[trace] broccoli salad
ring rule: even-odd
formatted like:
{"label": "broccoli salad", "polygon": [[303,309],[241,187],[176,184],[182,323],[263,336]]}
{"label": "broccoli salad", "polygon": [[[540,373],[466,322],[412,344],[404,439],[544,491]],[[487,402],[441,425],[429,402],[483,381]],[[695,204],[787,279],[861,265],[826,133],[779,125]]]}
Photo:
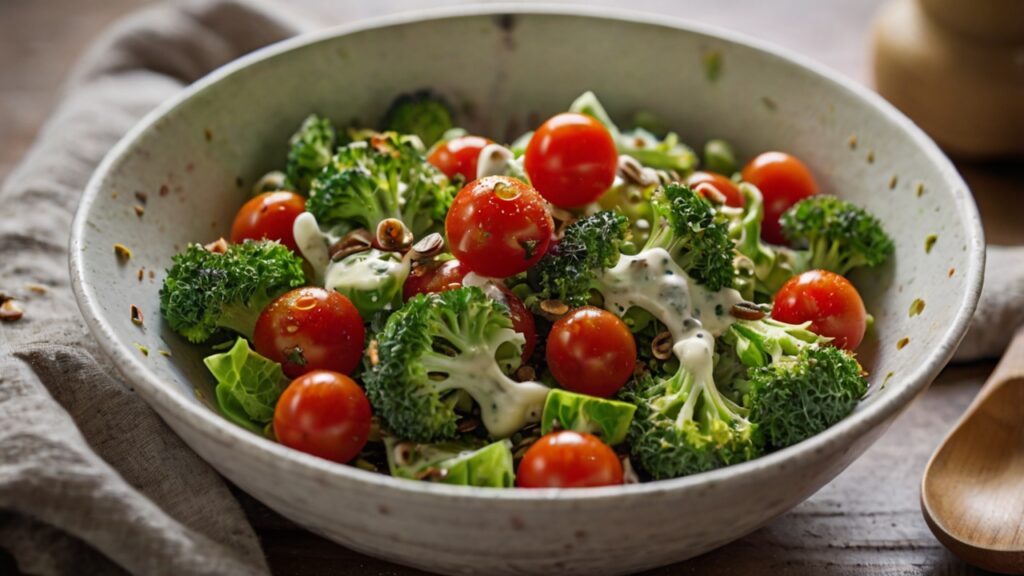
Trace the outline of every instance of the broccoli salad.
{"label": "broccoli salad", "polygon": [[838,197],[820,194],[812,171],[791,154],[769,150],[740,165],[729,143],[712,139],[699,156],[649,114],[640,114],[630,130],[615,125],[593,93],[585,93],[562,112],[506,145],[453,126],[456,116],[443,98],[426,91],[399,97],[376,129],[337,126],[313,114],[289,141],[283,169],[261,177],[234,220],[229,239],[191,245],[174,257],[161,288],[161,312],[168,326],[191,343],[210,347],[205,362],[214,380],[216,408],[233,423],[295,449],[336,462],[412,480],[496,488],[589,487],[674,478],[736,464],[800,442],[847,417],[867,392],[866,373],[854,355],[871,322],[860,295],[844,275],[855,269],[882,265],[894,249],[876,217]]}

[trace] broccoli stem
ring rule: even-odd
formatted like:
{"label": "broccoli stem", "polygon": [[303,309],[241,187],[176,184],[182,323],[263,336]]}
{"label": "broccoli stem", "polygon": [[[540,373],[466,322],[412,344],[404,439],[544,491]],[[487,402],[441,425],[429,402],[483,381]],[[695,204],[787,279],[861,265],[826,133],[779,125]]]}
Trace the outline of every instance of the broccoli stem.
{"label": "broccoli stem", "polygon": [[[498,438],[509,437],[527,424],[539,422],[550,389],[538,382],[518,382],[506,376],[487,348],[473,347],[464,349],[456,358],[435,352],[426,353],[422,358],[422,364],[428,374],[445,375],[443,379],[431,380],[431,386],[438,392],[461,389],[466,391],[476,402],[480,408],[482,422],[492,436]],[[457,380],[446,376],[460,373],[474,374],[472,378]]]}

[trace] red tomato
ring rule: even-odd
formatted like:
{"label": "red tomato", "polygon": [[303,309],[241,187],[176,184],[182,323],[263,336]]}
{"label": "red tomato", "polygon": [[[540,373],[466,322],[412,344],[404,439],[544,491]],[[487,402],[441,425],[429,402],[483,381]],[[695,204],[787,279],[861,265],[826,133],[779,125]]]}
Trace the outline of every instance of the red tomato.
{"label": "red tomato", "polygon": [[533,186],[552,204],[565,208],[579,207],[596,200],[611,187],[617,170],[618,156],[614,141],[606,128],[591,116],[575,113],[561,113],[547,120],[532,136],[525,153],[524,167]]}
{"label": "red tomato", "polygon": [[831,343],[837,347],[852,351],[860,345],[866,330],[866,311],[861,298],[855,287],[843,276],[824,270],[811,270],[788,280],[776,295],[771,316],[777,320],[796,325],[810,320],[810,330],[822,336],[833,338]]}
{"label": "red tomato", "polygon": [[317,287],[301,287],[282,295],[265,308],[257,320],[253,340],[258,353],[281,364],[286,375],[293,378],[314,370],[330,370],[351,374],[359,364],[363,353],[365,329],[359,312],[348,298],[337,292]]}
{"label": "red tomato", "polygon": [[438,293],[460,287],[465,276],[468,272],[457,259],[442,261],[435,261],[420,265],[414,265],[403,286],[403,299],[407,300],[418,294],[425,294]]}
{"label": "red tomato", "polygon": [[637,353],[634,338],[625,323],[615,315],[605,310],[589,306],[573,310],[555,322],[547,338],[546,359],[553,376],[562,387],[575,392],[600,397],[612,397],[633,375]]}
{"label": "red tomato", "polygon": [[479,155],[483,148],[494,142],[490,139],[478,136],[467,135],[452,139],[437,146],[429,156],[428,161],[446,174],[449,178],[453,178],[456,174],[461,174],[467,183],[477,179],[477,168]]}
{"label": "red tomato", "polygon": [[781,230],[779,218],[783,213],[800,200],[818,193],[818,186],[809,169],[799,160],[793,156],[782,152],[766,152],[757,156],[746,165],[742,172],[743,180],[757,186],[763,195],[765,213],[762,229],[762,238],[771,243],[782,244],[786,242]]}
{"label": "red tomato", "polygon": [[693,189],[698,193],[707,198],[709,193],[705,190],[709,187],[713,190],[718,192],[725,200],[724,204],[731,207],[742,208],[745,204],[744,198],[735,183],[728,178],[720,174],[709,172],[698,171],[691,174],[686,180],[686,185]]}
{"label": "red tomato", "polygon": [[345,463],[355,458],[366,444],[371,426],[371,407],[361,388],[349,377],[339,373],[325,370],[316,370],[303,375],[293,381],[285,390],[279,399],[275,409],[273,423],[275,435],[280,443],[289,447],[336,462]]}
{"label": "red tomato", "polygon": [[591,434],[565,430],[547,434],[534,443],[526,452],[518,468],[517,485],[523,488],[573,488],[623,484],[623,472],[620,460],[611,448]]}
{"label": "red tomato", "polygon": [[456,196],[446,217],[446,231],[449,246],[454,256],[466,267],[482,276],[504,278],[524,271],[538,261],[547,250],[553,232],[553,221],[541,196],[530,186],[517,179],[504,176],[490,176],[467,184]]}
{"label": "red tomato", "polygon": [[293,234],[293,222],[305,209],[305,198],[292,192],[276,191],[261,194],[247,201],[239,211],[234,220],[231,232],[231,243],[239,243],[246,239],[267,239],[279,241],[293,251],[297,251],[297,247]]}

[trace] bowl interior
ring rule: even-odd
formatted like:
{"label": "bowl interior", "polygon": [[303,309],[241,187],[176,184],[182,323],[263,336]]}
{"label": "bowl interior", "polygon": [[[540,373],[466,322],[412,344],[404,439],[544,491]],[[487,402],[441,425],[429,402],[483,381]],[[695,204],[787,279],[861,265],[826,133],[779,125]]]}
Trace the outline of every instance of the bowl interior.
{"label": "bowl interior", "polygon": [[[593,89],[620,125],[629,125],[635,112],[653,112],[698,151],[709,138],[727,138],[743,160],[765,150],[785,150],[805,160],[825,191],[847,198],[877,214],[896,243],[896,255],[887,266],[855,277],[876,327],[860,353],[871,373],[872,393],[858,410],[863,411],[893,395],[919,391],[924,375],[936,373],[960,337],[980,284],[980,230],[969,194],[951,166],[919,132],[879,100],[784,57],[723,36],[648,22],[575,15],[519,13],[500,15],[479,14],[403,22],[274,47],[215,73],[132,133],[114,152],[90,186],[72,243],[82,305],[114,334],[110,347],[129,352],[163,388],[182,398],[212,406],[212,379],[201,363],[209,348],[190,345],[171,332],[160,319],[158,291],[171,256],[191,242],[208,242],[228,233],[233,216],[263,172],[283,167],[290,132],[312,111],[331,117],[338,125],[375,125],[395,95],[428,87],[443,93],[456,107],[459,124],[492,137],[509,139],[566,107],[581,92]],[[129,304],[139,305],[148,321],[143,329],[131,323]],[[120,263],[112,248],[114,242],[130,247],[133,257]],[[148,196],[145,214],[136,215],[137,191]]]}

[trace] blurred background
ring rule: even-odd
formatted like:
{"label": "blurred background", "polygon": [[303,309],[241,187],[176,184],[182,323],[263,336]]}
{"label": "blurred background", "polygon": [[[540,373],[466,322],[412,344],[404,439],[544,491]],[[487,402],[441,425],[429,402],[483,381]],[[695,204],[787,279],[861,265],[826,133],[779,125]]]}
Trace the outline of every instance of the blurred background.
{"label": "blurred background", "polygon": [[[730,0],[723,2],[692,0],[564,0],[560,3],[598,5],[663,14],[736,30],[797,51],[880,91],[917,121],[950,152],[978,200],[990,242],[1001,244],[1024,244],[1024,227],[987,225],[1005,216],[1009,205],[1024,211],[1024,163],[1018,159],[1024,156],[1024,3],[1019,0],[890,0],[830,0],[825,8],[815,0]],[[156,0],[0,0],[0,149],[0,177],[2,181],[27,148],[59,96],[62,79],[93,39],[117,19]],[[372,2],[317,0],[276,1],[318,25],[429,7],[469,3],[464,1],[376,0]],[[875,36],[879,50],[871,49]]]}
{"label": "blurred background", "polygon": [[[627,2],[561,0],[565,3],[610,6],[683,18],[738,31],[790,49],[880,91],[933,135],[954,159],[978,200],[989,242],[997,244],[1024,244],[1024,128],[1024,1],[1020,0],[781,0],[631,0]],[[918,483],[926,460],[944,432],[967,405],[994,364],[978,363],[951,367],[864,457],[809,501],[767,527],[734,544],[659,574],[717,571],[748,573],[766,570],[776,574],[979,574],[950,555],[930,534],[918,511]],[[128,13],[152,4],[155,0],[0,0],[0,182],[13,170],[61,96],[63,79],[98,35]],[[310,574],[346,567],[367,574],[413,574],[345,550],[301,530],[241,493],[237,494],[259,534],[275,573]],[[276,3],[320,26],[430,6],[463,4],[467,2],[280,0]]]}

